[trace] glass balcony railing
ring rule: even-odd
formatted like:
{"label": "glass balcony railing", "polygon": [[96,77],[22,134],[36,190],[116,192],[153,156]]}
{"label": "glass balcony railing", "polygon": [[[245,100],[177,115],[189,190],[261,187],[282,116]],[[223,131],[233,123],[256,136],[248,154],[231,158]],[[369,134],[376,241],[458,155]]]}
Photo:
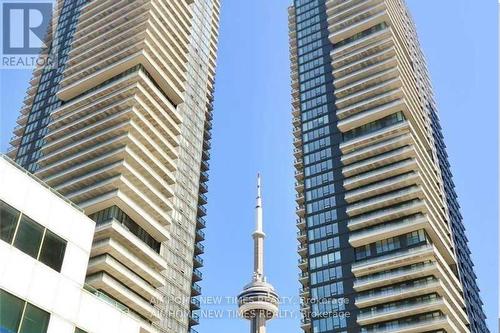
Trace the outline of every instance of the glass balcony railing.
{"label": "glass balcony railing", "polygon": [[199,300],[196,298],[191,298],[190,302],[192,306],[194,306],[196,308],[200,308],[201,305]]}
{"label": "glass balcony railing", "polygon": [[203,260],[199,255],[195,255],[193,259],[196,265],[199,266],[203,266]]}
{"label": "glass balcony railing", "polygon": [[198,215],[201,216],[205,216],[207,213],[207,209],[203,206],[198,206]]}
{"label": "glass balcony railing", "polygon": [[[437,316],[432,318],[426,319],[420,319],[412,321],[402,322],[394,322],[386,323],[386,327],[381,327],[379,326],[375,328],[362,328],[360,333],[385,333],[394,332],[415,327],[415,329],[421,326],[426,326],[430,325],[434,323],[441,322],[447,319],[448,317],[444,315],[440,315],[442,316]],[[416,329],[414,332],[418,332]]]}
{"label": "glass balcony railing", "polygon": [[408,311],[432,304],[442,303],[442,299],[438,297],[430,299],[422,300],[416,302],[404,304],[396,304],[383,308],[378,309],[371,311],[367,311],[358,315],[358,320],[362,320],[383,315],[385,314],[403,311]]}
{"label": "glass balcony railing", "polygon": [[348,226],[351,226],[360,223],[366,222],[372,219],[379,218],[384,216],[390,213],[394,213],[411,208],[415,207],[419,205],[424,204],[422,200],[415,199],[405,203],[397,205],[392,206],[367,213],[362,214],[350,219],[348,222]]}
{"label": "glass balcony railing", "polygon": [[196,283],[192,283],[192,289],[195,293],[200,294],[201,294],[201,287]]}
{"label": "glass balcony railing", "polygon": [[194,268],[193,271],[193,275],[199,279],[200,281],[203,277],[203,275],[201,271],[196,268]]}
{"label": "glass balcony railing", "polygon": [[201,229],[206,227],[206,222],[203,218],[199,217],[197,219],[197,226],[200,230]]}
{"label": "glass balcony railing", "polygon": [[351,233],[351,239],[360,238],[365,237],[374,233],[379,233],[385,230],[389,230],[402,227],[413,224],[417,221],[424,218],[426,216],[422,214],[418,214],[410,217],[394,221],[389,224],[376,225],[372,227],[363,229],[360,231]]}
{"label": "glass balcony railing", "polygon": [[85,284],[84,287],[85,290],[94,295],[98,298],[102,300],[116,308],[123,312],[128,313],[130,312],[129,308],[100,291],[94,288],[87,284]]}
{"label": "glass balcony railing", "polygon": [[195,243],[195,249],[198,253],[202,254],[200,253],[204,253],[204,245],[200,243]]}
{"label": "glass balcony railing", "polygon": [[419,272],[426,269],[426,268],[435,267],[437,263],[431,262],[423,263],[417,265],[411,266],[407,268],[403,267],[398,269],[372,275],[369,275],[357,278],[354,283],[354,287],[368,283],[386,280],[414,273]]}
{"label": "glass balcony railing", "polygon": [[361,295],[356,298],[356,302],[359,302],[367,300],[386,296],[395,295],[401,294],[414,289],[436,285],[440,282],[438,281],[440,280],[435,279],[431,280],[427,280],[415,281],[412,284],[408,285],[380,290],[375,292],[371,292],[367,294]]}
{"label": "glass balcony railing", "polygon": [[428,244],[426,245],[420,246],[408,249],[401,251],[394,252],[389,254],[371,258],[361,260],[356,262],[352,264],[352,269],[357,268],[364,265],[373,264],[377,263],[381,261],[385,261],[402,257],[413,254],[418,252],[422,252],[430,250],[434,248],[433,245]]}
{"label": "glass balcony railing", "polygon": [[202,230],[198,229],[197,231],[196,229],[196,237],[201,240],[204,240],[205,238],[205,234]]}

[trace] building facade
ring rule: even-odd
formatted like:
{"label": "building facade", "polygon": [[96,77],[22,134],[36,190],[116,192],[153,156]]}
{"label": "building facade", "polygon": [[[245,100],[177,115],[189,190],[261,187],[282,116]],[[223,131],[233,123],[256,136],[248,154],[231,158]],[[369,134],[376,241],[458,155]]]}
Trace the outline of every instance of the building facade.
{"label": "building facade", "polygon": [[0,332],[59,333],[104,333],[109,332],[144,333],[159,332],[138,318],[124,306],[85,283],[86,273],[92,246],[92,242],[96,223],[85,215],[79,208],[57,194],[39,180],[27,173],[4,155],[0,159],[0,212],[1,224],[0,257],[2,264],[0,275]]}
{"label": "building facade", "polygon": [[296,0],[289,10],[290,45],[297,202],[298,247],[303,317],[301,326],[305,332],[488,332],[458,204],[429,77],[413,21],[403,0]]}
{"label": "building facade", "polygon": [[218,0],[150,0],[128,1],[100,0],[57,0],[55,8],[52,28],[47,37],[49,65],[36,68],[15,129],[8,156],[81,208],[97,223],[85,282],[125,306],[143,322],[162,332],[193,332],[198,319],[201,272],[206,209],[211,130],[220,4]]}

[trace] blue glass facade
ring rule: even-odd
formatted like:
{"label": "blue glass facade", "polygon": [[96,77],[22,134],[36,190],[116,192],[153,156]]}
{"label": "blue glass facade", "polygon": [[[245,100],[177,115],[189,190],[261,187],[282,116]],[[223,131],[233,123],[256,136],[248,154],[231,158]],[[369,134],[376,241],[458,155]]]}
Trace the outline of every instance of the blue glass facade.
{"label": "blue glass facade", "polygon": [[354,260],[354,250],[350,245],[347,224],[346,204],[344,195],[340,145],[343,139],[341,133],[338,129],[333,90],[333,79],[330,54],[333,46],[328,39],[328,33],[325,0],[296,0],[295,7],[299,87],[302,139],[302,150],[304,166],[304,184],[309,273],[311,316],[311,324],[314,332],[359,332],[356,317],[357,310],[354,303],[353,276],[351,272],[351,265]]}
{"label": "blue glass facade", "polygon": [[37,162],[42,155],[41,149],[45,142],[45,137],[48,132],[48,126],[51,120],[50,118],[52,111],[60,106],[61,102],[56,96],[69,55],[73,38],[77,25],[81,9],[89,0],[64,0],[58,19],[57,28],[50,44],[49,55],[52,65],[48,65],[43,68],[41,76],[27,122],[23,132],[17,153],[16,162],[30,172],[36,172],[39,167]]}

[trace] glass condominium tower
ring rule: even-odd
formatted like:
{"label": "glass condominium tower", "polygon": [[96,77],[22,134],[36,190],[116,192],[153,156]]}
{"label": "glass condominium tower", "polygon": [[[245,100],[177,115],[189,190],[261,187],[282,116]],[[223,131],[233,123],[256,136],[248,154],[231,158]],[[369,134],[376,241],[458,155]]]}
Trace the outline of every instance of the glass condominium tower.
{"label": "glass condominium tower", "polygon": [[484,315],[442,134],[427,68],[418,40],[414,23],[403,0],[296,0],[289,10],[289,28],[291,59],[292,101],[296,188],[299,264],[303,315],[302,327],[305,332],[450,332],[488,333]]}
{"label": "glass condominium tower", "polygon": [[17,162],[81,208],[97,223],[86,279],[89,288],[96,289],[149,327],[148,332],[196,332],[192,327],[198,324],[198,318],[201,272],[205,221],[210,142],[220,5],[219,0],[146,0],[126,1],[104,0],[56,0],[52,26],[47,37],[48,53],[53,63],[35,69],[14,133],[8,155]]}

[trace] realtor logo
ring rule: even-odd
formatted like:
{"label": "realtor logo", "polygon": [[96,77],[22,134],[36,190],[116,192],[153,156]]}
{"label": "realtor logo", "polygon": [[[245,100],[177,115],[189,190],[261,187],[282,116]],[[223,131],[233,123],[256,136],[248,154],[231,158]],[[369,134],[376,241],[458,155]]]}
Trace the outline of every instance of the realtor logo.
{"label": "realtor logo", "polygon": [[52,2],[42,1],[21,2],[9,1],[4,1],[2,4],[2,23],[3,55],[35,55],[47,48],[44,42],[45,36],[47,35],[52,13]]}

